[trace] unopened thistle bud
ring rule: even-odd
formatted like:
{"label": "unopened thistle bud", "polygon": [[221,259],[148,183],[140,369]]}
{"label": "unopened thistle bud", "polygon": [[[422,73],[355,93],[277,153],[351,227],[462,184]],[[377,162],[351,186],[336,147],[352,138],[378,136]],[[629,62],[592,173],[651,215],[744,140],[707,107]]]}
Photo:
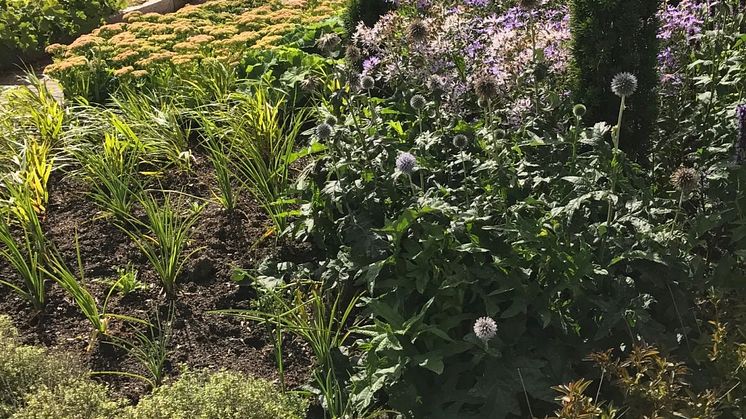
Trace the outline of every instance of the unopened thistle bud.
{"label": "unopened thistle bud", "polygon": [[574,116],[578,119],[582,119],[585,114],[586,114],[587,110],[586,106],[582,104],[576,104],[573,108],[573,112]]}
{"label": "unopened thistle bud", "polygon": [[360,78],[360,87],[364,90],[368,90],[372,89],[375,85],[375,80],[373,77],[369,76],[364,76]]}
{"label": "unopened thistle bud", "polygon": [[334,126],[338,123],[338,122],[337,118],[333,115],[330,115],[326,117],[324,123],[333,127]]}
{"label": "unopened thistle bud", "polygon": [[417,94],[413,96],[412,96],[410,100],[410,106],[414,109],[418,111],[419,111],[425,108],[426,104],[426,99],[421,95]]}
{"label": "unopened thistle bud", "polygon": [[324,140],[329,138],[333,135],[334,131],[331,125],[326,123],[322,123],[316,127],[316,134],[318,138]]}
{"label": "unopened thistle bud", "polygon": [[453,137],[453,145],[459,149],[463,149],[467,146],[468,142],[468,138],[463,134],[458,134]]}

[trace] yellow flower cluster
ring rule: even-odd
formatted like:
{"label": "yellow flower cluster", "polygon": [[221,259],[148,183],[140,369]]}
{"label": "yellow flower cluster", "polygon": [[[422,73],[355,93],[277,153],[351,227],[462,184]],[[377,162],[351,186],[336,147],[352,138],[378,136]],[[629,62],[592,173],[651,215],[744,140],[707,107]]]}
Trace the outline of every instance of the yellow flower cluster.
{"label": "yellow flower cluster", "polygon": [[69,71],[74,71],[92,59],[103,61],[113,76],[139,78],[155,71],[154,66],[192,66],[207,58],[213,58],[226,63],[236,63],[242,52],[248,49],[268,49],[277,46],[285,36],[299,26],[312,24],[337,14],[344,5],[345,0],[271,0],[258,7],[250,7],[245,0],[210,0],[200,4],[188,5],[173,13],[165,15],[150,13],[131,12],[125,15],[122,23],[104,25],[87,35],[83,35],[68,46],[56,44],[46,49],[56,61],[45,69],[46,73],[61,79],[70,77]]}

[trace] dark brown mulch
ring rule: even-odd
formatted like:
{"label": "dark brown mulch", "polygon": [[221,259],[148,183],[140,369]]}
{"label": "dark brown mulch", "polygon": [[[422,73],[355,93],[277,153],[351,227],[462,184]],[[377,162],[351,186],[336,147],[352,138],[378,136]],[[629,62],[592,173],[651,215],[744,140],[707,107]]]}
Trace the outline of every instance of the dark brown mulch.
{"label": "dark brown mulch", "polygon": [[[199,249],[179,279],[168,367],[170,375],[177,375],[183,365],[191,368],[230,369],[273,380],[278,380],[272,344],[265,326],[233,318],[207,313],[212,310],[249,307],[254,291],[230,281],[233,267],[252,268],[266,256],[281,254],[302,263],[312,259],[309,249],[276,242],[273,237],[262,239],[271,224],[255,202],[243,192],[236,211],[230,214],[214,203],[207,204],[193,232],[192,248]],[[128,236],[102,215],[86,195],[87,185],[72,175],[56,172],[50,183],[49,203],[43,224],[48,238],[54,242],[71,268],[76,267],[75,238],[77,234],[87,285],[102,303],[109,287],[101,281],[115,279],[118,268],[131,264],[138,270],[140,279],[149,287],[125,296],[113,295],[107,312],[153,320],[157,311],[164,320],[168,305],[166,297],[162,294],[159,280],[147,261]],[[118,371],[141,372],[123,350],[99,341],[88,351],[91,327],[76,306],[56,283],[48,286],[48,305],[43,315],[35,317],[30,305],[4,287],[0,287],[0,314],[9,314],[20,331],[22,341],[76,354],[94,371]],[[157,182],[165,188],[208,199],[214,189],[214,177],[207,158],[199,154],[190,174],[171,169]],[[284,343],[284,359],[287,385],[294,387],[306,383],[312,361],[309,351],[300,341],[289,340]],[[148,390],[140,380],[104,374],[100,379],[111,384],[116,393],[136,401]],[[131,337],[130,326],[119,320],[112,320],[112,335]],[[0,260],[0,276],[16,280],[16,276],[4,260]]]}

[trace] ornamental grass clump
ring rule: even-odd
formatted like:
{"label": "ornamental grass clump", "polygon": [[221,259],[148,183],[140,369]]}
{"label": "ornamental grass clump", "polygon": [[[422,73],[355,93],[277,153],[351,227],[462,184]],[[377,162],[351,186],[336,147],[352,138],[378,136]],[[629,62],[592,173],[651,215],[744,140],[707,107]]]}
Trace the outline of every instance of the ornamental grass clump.
{"label": "ornamental grass clump", "polygon": [[166,194],[162,201],[157,199],[151,193],[139,199],[146,216],[146,221],[133,220],[134,224],[145,230],[141,233],[133,230],[126,225],[119,224],[120,229],[130,236],[135,244],[147,258],[160,278],[166,295],[171,299],[176,298],[176,282],[185,264],[200,248],[188,250],[192,227],[197,223],[202,206],[191,208],[185,211]]}

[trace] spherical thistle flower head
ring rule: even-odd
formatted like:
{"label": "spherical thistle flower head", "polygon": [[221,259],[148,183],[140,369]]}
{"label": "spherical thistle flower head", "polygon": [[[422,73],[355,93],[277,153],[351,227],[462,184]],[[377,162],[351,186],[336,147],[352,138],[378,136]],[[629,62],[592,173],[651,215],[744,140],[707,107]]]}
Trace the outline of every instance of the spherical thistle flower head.
{"label": "spherical thistle flower head", "polygon": [[317,47],[324,52],[328,52],[332,51],[336,48],[341,44],[341,38],[337,34],[332,32],[333,33],[328,33],[321,36],[316,42]]}
{"label": "spherical thistle flower head", "polygon": [[349,64],[353,65],[357,65],[361,61],[362,57],[362,53],[360,49],[353,44],[351,44],[346,47],[345,54],[345,58]]}
{"label": "spherical thistle flower head", "polygon": [[494,98],[498,95],[499,91],[497,80],[491,75],[483,75],[476,78],[474,82],[474,90],[479,99],[486,101],[492,100]]}
{"label": "spherical thistle flower head", "polygon": [[423,95],[418,94],[414,94],[410,99],[410,106],[414,109],[418,111],[420,111],[425,108],[426,104],[426,100]]}
{"label": "spherical thistle flower head", "polygon": [[582,104],[576,104],[573,108],[573,112],[574,116],[578,119],[582,119],[585,114],[586,114],[587,110],[586,106]]}
{"label": "spherical thistle flower head", "polygon": [[320,85],[320,81],[317,77],[313,76],[309,76],[302,80],[299,85],[300,85],[301,90],[305,91],[306,92],[312,92],[316,90],[319,86]]}
{"label": "spherical thistle flower head", "polygon": [[316,127],[316,134],[318,138],[324,140],[330,138],[334,133],[333,127],[330,124],[326,123],[322,123]]}
{"label": "spherical thistle flower head", "polygon": [[488,317],[481,317],[475,321],[473,329],[476,336],[481,340],[485,342],[495,337],[497,330],[497,324],[492,318]]}
{"label": "spherical thistle flower head", "polygon": [[324,123],[333,127],[334,126],[338,123],[338,122],[337,118],[333,115],[330,115],[326,117]]}
{"label": "spherical thistle flower head", "polygon": [[423,42],[427,40],[429,35],[429,30],[428,26],[425,21],[420,19],[416,19],[410,23],[407,29],[407,34],[409,38],[412,42],[418,43]]}
{"label": "spherical thistle flower head", "polygon": [[373,77],[369,76],[364,76],[360,78],[360,85],[361,89],[365,90],[369,90],[375,87],[375,80]]}
{"label": "spherical thistle flower head", "polygon": [[416,166],[416,160],[415,156],[408,152],[404,152],[399,155],[396,160],[396,169],[405,174],[411,174],[415,170]]}
{"label": "spherical thistle flower head", "polygon": [[682,166],[673,172],[671,176],[671,182],[676,188],[685,193],[687,193],[697,189],[699,185],[700,177],[699,173],[695,169]]}
{"label": "spherical thistle flower head", "polygon": [[636,77],[630,73],[623,72],[614,76],[611,84],[611,88],[614,94],[620,97],[626,97],[630,96],[635,93],[638,85],[638,82]]}
{"label": "spherical thistle flower head", "polygon": [[458,148],[460,149],[464,149],[467,145],[468,143],[468,139],[466,135],[462,134],[458,134],[453,137],[453,145]]}

